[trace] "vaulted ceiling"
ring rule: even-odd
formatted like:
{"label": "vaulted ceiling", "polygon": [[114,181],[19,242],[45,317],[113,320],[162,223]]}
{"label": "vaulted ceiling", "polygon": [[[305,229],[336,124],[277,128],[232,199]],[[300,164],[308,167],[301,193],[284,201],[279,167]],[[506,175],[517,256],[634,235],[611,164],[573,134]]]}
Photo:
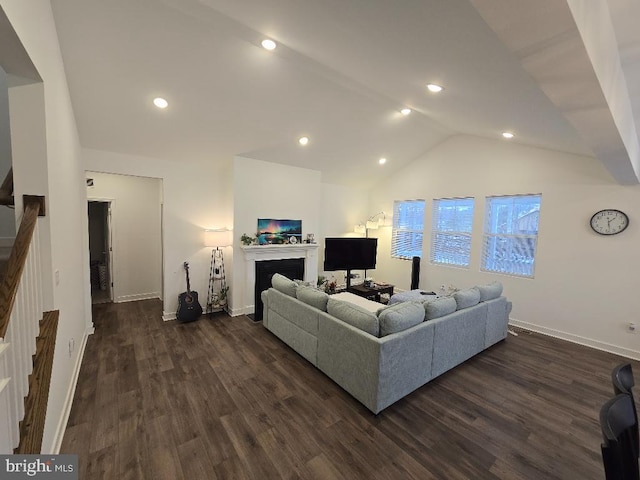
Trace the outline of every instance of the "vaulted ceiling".
{"label": "vaulted ceiling", "polygon": [[[608,84],[594,58],[572,0],[241,0],[51,0],[80,136],[83,147],[191,163],[228,162],[236,155],[323,171],[323,181],[369,187],[451,136],[462,133],[498,139],[504,130],[515,133],[514,142],[585,155],[597,155],[620,183],[636,183],[638,128],[640,124],[639,38],[627,16],[638,0],[598,0],[611,12],[608,19],[616,33],[615,55],[620,74],[626,82],[624,95],[619,95],[619,81]],[[151,103],[158,96],[168,99],[169,107],[160,111]],[[264,38],[274,39],[278,48],[269,52],[260,46]],[[427,82],[442,85],[445,91],[435,95],[426,89]],[[311,140],[304,148],[297,141],[303,134]],[[627,116],[614,111],[625,101]],[[398,113],[404,106],[413,109],[409,116]]]}

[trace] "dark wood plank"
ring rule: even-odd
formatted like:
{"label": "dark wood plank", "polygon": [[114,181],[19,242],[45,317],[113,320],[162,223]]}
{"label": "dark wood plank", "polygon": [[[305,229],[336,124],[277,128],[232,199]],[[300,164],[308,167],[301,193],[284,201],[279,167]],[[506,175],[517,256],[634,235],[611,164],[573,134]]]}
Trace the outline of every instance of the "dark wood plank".
{"label": "dark wood plank", "polygon": [[[189,479],[193,478],[380,479],[601,479],[604,475],[600,454],[599,408],[612,394],[610,371],[623,358],[549,337],[522,331],[446,373],[375,416],[299,355],[261,326],[244,317],[231,318],[222,312],[189,324],[161,321],[161,303],[155,300],[116,305],[102,304],[93,306],[96,331],[89,339],[61,452],[80,454],[80,478]],[[640,373],[640,363],[631,361],[635,370]]]}

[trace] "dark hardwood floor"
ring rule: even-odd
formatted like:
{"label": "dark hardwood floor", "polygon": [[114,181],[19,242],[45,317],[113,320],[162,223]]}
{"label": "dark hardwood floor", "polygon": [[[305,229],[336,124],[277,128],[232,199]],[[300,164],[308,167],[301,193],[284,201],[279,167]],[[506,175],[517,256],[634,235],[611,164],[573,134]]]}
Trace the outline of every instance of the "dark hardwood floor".
{"label": "dark hardwood floor", "polygon": [[[259,324],[244,317],[231,318],[223,313],[188,324],[162,321],[160,301],[144,301],[135,303],[94,305],[95,334],[89,337],[61,453],[79,453],[81,479],[455,479],[604,479],[600,450],[599,408],[612,394],[610,371],[623,358],[540,335],[520,332],[438,378],[375,416]],[[640,372],[639,362],[632,362],[636,372]]]}

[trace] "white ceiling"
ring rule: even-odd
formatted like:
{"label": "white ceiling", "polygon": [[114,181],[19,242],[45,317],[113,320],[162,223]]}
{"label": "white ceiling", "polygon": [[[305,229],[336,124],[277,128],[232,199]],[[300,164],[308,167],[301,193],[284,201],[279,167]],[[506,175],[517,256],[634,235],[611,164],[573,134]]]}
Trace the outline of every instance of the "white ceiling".
{"label": "white ceiling", "polygon": [[[501,131],[513,130],[519,143],[592,156],[598,149],[575,122],[567,120],[567,112],[524,63],[512,31],[508,40],[499,32],[504,15],[488,15],[481,1],[445,0],[51,0],[81,141],[84,147],[186,162],[228,162],[236,155],[323,171],[323,181],[368,187],[446,139],[461,132],[498,139]],[[624,59],[626,66],[640,64],[635,34],[625,36]],[[274,52],[264,51],[259,42],[267,36],[280,44]],[[150,101],[158,95],[168,99],[169,107],[161,112]],[[443,85],[446,91],[434,96],[424,86],[431,81]],[[517,3],[534,4],[528,0],[500,0],[506,9],[517,10]],[[624,18],[624,0],[608,0],[618,5],[616,16]],[[636,117],[640,106],[637,81],[633,98]],[[296,143],[300,135],[310,136],[310,144],[303,148]],[[398,110],[406,105],[415,111],[405,118]],[[575,31],[570,15],[559,19]],[[389,159],[385,166],[378,166],[380,156]],[[531,25],[546,18],[533,16]],[[627,24],[626,32],[633,32],[633,25]]]}

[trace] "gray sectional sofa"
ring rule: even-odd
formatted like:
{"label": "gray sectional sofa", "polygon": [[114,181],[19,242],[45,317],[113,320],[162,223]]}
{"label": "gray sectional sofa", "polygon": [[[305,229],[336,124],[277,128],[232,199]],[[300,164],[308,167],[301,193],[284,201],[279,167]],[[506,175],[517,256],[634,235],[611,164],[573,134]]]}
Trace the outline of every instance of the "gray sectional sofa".
{"label": "gray sectional sofa", "polygon": [[263,325],[274,334],[324,373],[375,414],[379,412],[431,380],[494,344],[506,338],[511,303],[502,295],[502,286],[498,283],[475,287],[459,292],[450,297],[432,298],[425,302],[403,302],[388,307],[348,294],[330,295],[277,274],[272,279],[272,288],[261,293],[264,306]]}

